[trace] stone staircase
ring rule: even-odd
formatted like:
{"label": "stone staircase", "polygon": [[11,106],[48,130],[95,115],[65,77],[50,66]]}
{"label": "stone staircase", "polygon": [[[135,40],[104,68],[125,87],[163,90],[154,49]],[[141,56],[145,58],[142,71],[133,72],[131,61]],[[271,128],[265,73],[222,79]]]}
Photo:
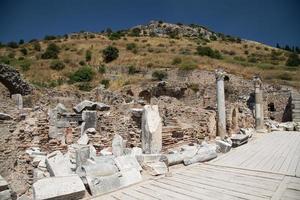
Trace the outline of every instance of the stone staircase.
{"label": "stone staircase", "polygon": [[293,92],[292,95],[292,118],[294,122],[300,122],[300,94],[298,93]]}

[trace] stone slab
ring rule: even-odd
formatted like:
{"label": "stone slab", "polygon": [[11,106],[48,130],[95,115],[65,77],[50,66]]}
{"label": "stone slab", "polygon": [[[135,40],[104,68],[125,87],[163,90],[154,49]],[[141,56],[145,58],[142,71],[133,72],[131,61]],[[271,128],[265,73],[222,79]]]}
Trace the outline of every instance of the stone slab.
{"label": "stone slab", "polygon": [[124,156],[120,156],[115,158],[114,160],[116,164],[120,171],[121,171],[125,170],[124,171],[134,168],[140,171],[142,171],[142,168],[138,162],[135,156],[127,155]]}
{"label": "stone slab", "polygon": [[78,175],[71,175],[73,176],[57,177],[53,177],[41,179],[34,183],[33,186],[33,195],[34,199],[41,200],[49,199],[54,200],[75,199],[73,200],[82,199],[85,195],[85,188],[83,183]]}
{"label": "stone slab", "polygon": [[121,186],[120,180],[119,176],[122,176],[118,173],[108,176],[103,176],[95,177],[87,176],[86,178],[92,195],[98,195],[113,191],[119,189]]}

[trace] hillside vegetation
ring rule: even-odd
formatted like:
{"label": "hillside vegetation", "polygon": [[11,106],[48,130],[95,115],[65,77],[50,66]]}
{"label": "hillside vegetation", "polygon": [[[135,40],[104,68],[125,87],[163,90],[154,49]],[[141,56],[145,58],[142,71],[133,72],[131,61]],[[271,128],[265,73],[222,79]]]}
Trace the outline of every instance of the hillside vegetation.
{"label": "hillside vegetation", "polygon": [[33,40],[29,42],[9,43],[0,47],[0,62],[9,64],[19,69],[26,79],[37,86],[42,87],[78,88],[82,90],[89,90],[98,85],[102,84],[114,90],[126,85],[150,81],[158,75],[172,69],[186,70],[190,71],[198,69],[213,70],[220,67],[224,68],[227,72],[249,78],[256,74],[260,74],[264,80],[271,83],[288,85],[300,88],[299,76],[300,78],[300,62],[298,54],[265,45],[257,42],[249,41],[213,32],[203,27],[195,25],[170,24],[161,22],[152,22],[148,25],[135,27],[129,30],[114,32],[110,30],[99,33],[82,32],[59,36],[46,36],[43,41]]}

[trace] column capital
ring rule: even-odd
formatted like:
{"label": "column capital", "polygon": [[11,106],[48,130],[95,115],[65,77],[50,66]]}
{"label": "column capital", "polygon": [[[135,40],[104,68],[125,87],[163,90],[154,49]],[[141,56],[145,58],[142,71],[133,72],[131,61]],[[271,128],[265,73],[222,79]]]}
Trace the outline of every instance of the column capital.
{"label": "column capital", "polygon": [[262,83],[260,76],[256,75],[254,77],[253,75],[253,80],[255,87],[261,87]]}
{"label": "column capital", "polygon": [[222,69],[219,69],[215,70],[215,76],[217,81],[221,80],[225,80],[224,79],[226,75],[226,72]]}

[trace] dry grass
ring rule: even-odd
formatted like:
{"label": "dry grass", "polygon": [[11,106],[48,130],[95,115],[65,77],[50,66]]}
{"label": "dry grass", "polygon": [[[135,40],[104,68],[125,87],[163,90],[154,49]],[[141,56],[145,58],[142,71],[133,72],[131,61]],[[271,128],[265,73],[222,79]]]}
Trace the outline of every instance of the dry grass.
{"label": "dry grass", "polygon": [[[275,64],[270,60],[270,56],[272,49],[277,51],[276,49],[269,46],[258,43],[246,41],[242,41],[242,43],[235,43],[220,41],[216,41],[208,43],[206,45],[221,52],[224,59],[218,60],[203,56],[199,56],[195,54],[198,44],[194,41],[186,38],[174,39],[154,37],[126,37],[126,40],[122,39],[113,41],[102,35],[98,35],[94,39],[72,39],[56,41],[55,43],[61,47],[61,52],[58,59],[65,62],[66,67],[60,71],[56,71],[49,68],[51,60],[36,59],[46,48],[48,44],[55,41],[41,41],[42,52],[35,52],[31,44],[22,45],[29,50],[29,54],[25,57],[33,60],[30,70],[22,73],[29,81],[42,83],[60,79],[67,80],[69,75],[80,67],[79,62],[85,60],[85,51],[89,49],[92,53],[92,60],[87,64],[93,67],[97,72],[97,67],[104,63],[102,59],[102,50],[109,45],[116,46],[119,50],[119,58],[105,65],[109,69],[113,67],[120,70],[110,72],[119,74],[117,79],[110,81],[110,88],[114,90],[119,88],[127,84],[134,84],[143,81],[147,81],[140,75],[128,75],[123,68],[132,65],[144,72],[150,68],[176,68],[177,66],[172,64],[173,58],[180,57],[184,63],[191,60],[197,64],[200,69],[213,70],[221,66],[230,73],[240,75],[246,78],[251,78],[255,74],[260,74],[267,82],[285,84],[300,87],[299,82],[297,79],[300,75],[300,70],[289,71],[284,65],[285,61],[284,53],[281,55],[284,59]],[[7,56],[9,52],[14,51],[17,58],[23,55],[16,49],[2,48],[0,51],[0,56]],[[109,74],[103,75],[97,73],[91,85],[98,85],[103,78],[111,78]],[[259,55],[261,60],[257,63],[250,63],[246,60],[250,54]],[[125,46],[129,43],[135,43],[137,46],[137,53],[127,50]],[[240,57],[245,59],[245,61],[238,60],[233,57]],[[17,69],[20,66],[16,65]],[[247,51],[248,55],[244,53]]]}

